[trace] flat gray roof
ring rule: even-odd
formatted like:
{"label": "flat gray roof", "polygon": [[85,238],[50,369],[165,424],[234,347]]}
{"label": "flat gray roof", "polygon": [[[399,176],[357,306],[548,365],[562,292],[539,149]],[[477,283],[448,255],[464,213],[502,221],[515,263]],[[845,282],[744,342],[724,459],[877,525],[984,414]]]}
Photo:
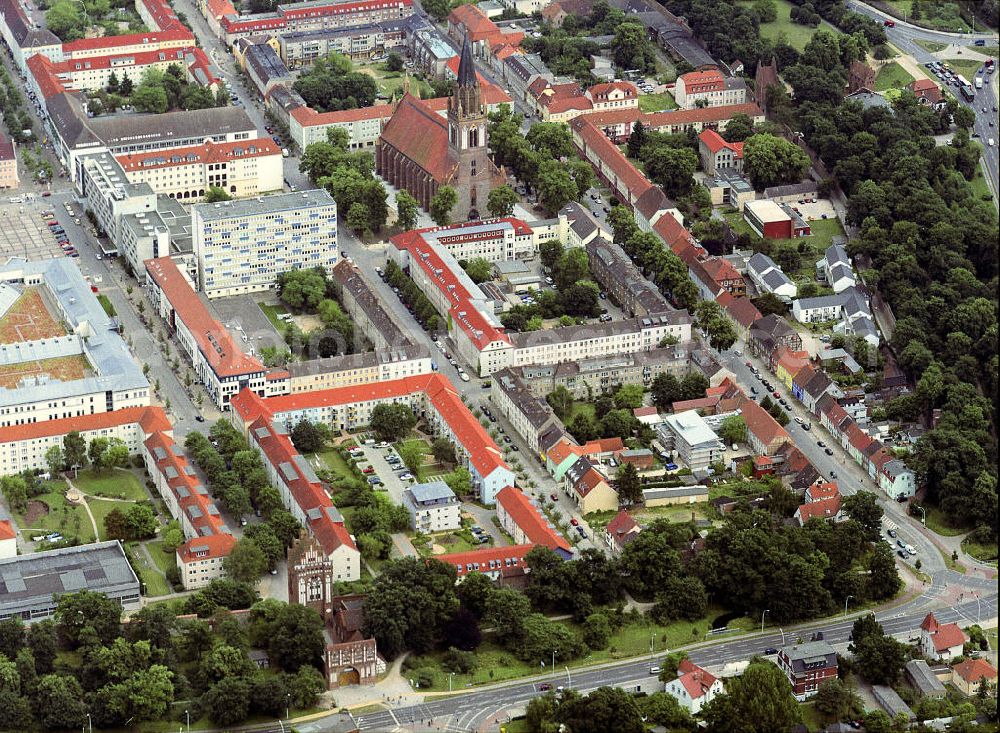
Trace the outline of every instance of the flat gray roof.
{"label": "flat gray roof", "polygon": [[139,603],[139,581],[127,560],[119,541],[102,542],[23,555],[0,560],[0,596],[3,600],[0,610],[0,619],[21,616],[27,620],[49,616],[55,605],[54,596],[86,589],[103,593],[119,600],[126,598],[128,604]]}
{"label": "flat gray roof", "polygon": [[448,486],[444,481],[433,481],[425,483],[412,485],[409,490],[415,501],[419,503],[436,503],[456,499],[454,492]]}
{"label": "flat gray roof", "polygon": [[336,206],[334,199],[325,189],[312,189],[306,191],[273,195],[213,203],[198,204],[192,208],[206,221],[255,216],[262,214],[292,211],[313,207]]}

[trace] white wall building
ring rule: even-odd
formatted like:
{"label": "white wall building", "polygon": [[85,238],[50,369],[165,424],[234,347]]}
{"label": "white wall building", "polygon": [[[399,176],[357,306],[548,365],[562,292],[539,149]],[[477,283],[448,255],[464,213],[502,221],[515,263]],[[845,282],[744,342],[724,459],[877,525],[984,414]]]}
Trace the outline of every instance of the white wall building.
{"label": "white wall building", "polygon": [[434,481],[429,483],[411,485],[403,494],[403,504],[410,516],[411,527],[415,530],[426,534],[461,529],[461,504],[451,489],[442,481]]}
{"label": "white wall building", "polygon": [[714,462],[722,460],[725,446],[703,418],[694,409],[684,412],[667,416],[663,423],[672,440],[672,445],[666,445],[668,450],[675,450],[680,460],[693,470],[705,469]]}
{"label": "white wall building", "polygon": [[256,198],[197,205],[192,208],[192,230],[194,254],[198,263],[199,289],[210,298],[264,291],[273,288],[278,275],[292,269],[322,266],[330,271],[338,260],[336,203],[325,189]]}

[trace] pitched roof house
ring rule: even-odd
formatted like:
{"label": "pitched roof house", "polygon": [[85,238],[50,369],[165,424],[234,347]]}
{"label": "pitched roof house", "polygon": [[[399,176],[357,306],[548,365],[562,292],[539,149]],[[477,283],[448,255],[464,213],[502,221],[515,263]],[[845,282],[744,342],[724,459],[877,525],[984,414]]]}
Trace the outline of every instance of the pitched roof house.
{"label": "pitched roof house", "polygon": [[940,624],[933,613],[928,613],[921,625],[921,635],[919,645],[922,653],[927,657],[936,661],[947,661],[962,654],[963,647],[968,638],[957,623]]}
{"label": "pitched roof house", "polygon": [[605,531],[605,540],[613,555],[617,555],[640,533],[641,528],[634,518],[625,510],[621,510],[607,525]]}
{"label": "pitched roof house", "polygon": [[683,659],[678,666],[678,677],[665,685],[665,692],[675,698],[681,706],[693,715],[699,713],[704,705],[708,703],[723,691],[723,684],[721,680],[695,664],[688,659]]}
{"label": "pitched roof house", "polygon": [[997,679],[997,671],[990,663],[983,659],[974,659],[970,658],[963,661],[953,668],[953,682],[963,693],[969,696],[976,694],[980,685],[984,682],[995,683]]}

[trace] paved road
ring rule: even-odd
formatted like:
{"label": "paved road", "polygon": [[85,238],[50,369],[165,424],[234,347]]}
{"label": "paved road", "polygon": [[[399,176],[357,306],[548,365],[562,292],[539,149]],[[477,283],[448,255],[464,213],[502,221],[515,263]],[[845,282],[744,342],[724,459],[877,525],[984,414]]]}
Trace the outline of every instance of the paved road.
{"label": "paved road", "polygon": [[[982,90],[977,91],[973,102],[967,102],[955,87],[950,88],[960,103],[973,109],[976,114],[975,132],[979,134],[983,147],[982,159],[996,200],[998,188],[998,158],[1000,151],[996,145],[990,146],[987,141],[1000,137],[996,127],[998,95],[996,73],[983,77],[989,80]],[[915,42],[921,40],[964,46],[976,51],[975,40],[984,38],[988,43],[997,44],[997,35],[992,33],[960,34],[925,29],[897,20],[894,28],[885,28],[889,41],[922,65],[939,59]],[[882,21],[890,16],[857,0],[847,0],[847,6],[857,12]],[[990,126],[991,120],[995,126]]]}

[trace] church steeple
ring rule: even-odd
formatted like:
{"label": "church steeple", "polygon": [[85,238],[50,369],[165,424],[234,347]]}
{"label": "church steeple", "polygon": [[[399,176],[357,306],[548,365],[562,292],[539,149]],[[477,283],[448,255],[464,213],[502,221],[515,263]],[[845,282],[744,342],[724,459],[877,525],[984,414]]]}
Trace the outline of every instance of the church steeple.
{"label": "church steeple", "polygon": [[459,119],[482,114],[482,108],[481,89],[474,63],[471,44],[467,35],[463,43],[457,77],[457,85],[454,93],[449,103],[449,113],[453,111]]}

